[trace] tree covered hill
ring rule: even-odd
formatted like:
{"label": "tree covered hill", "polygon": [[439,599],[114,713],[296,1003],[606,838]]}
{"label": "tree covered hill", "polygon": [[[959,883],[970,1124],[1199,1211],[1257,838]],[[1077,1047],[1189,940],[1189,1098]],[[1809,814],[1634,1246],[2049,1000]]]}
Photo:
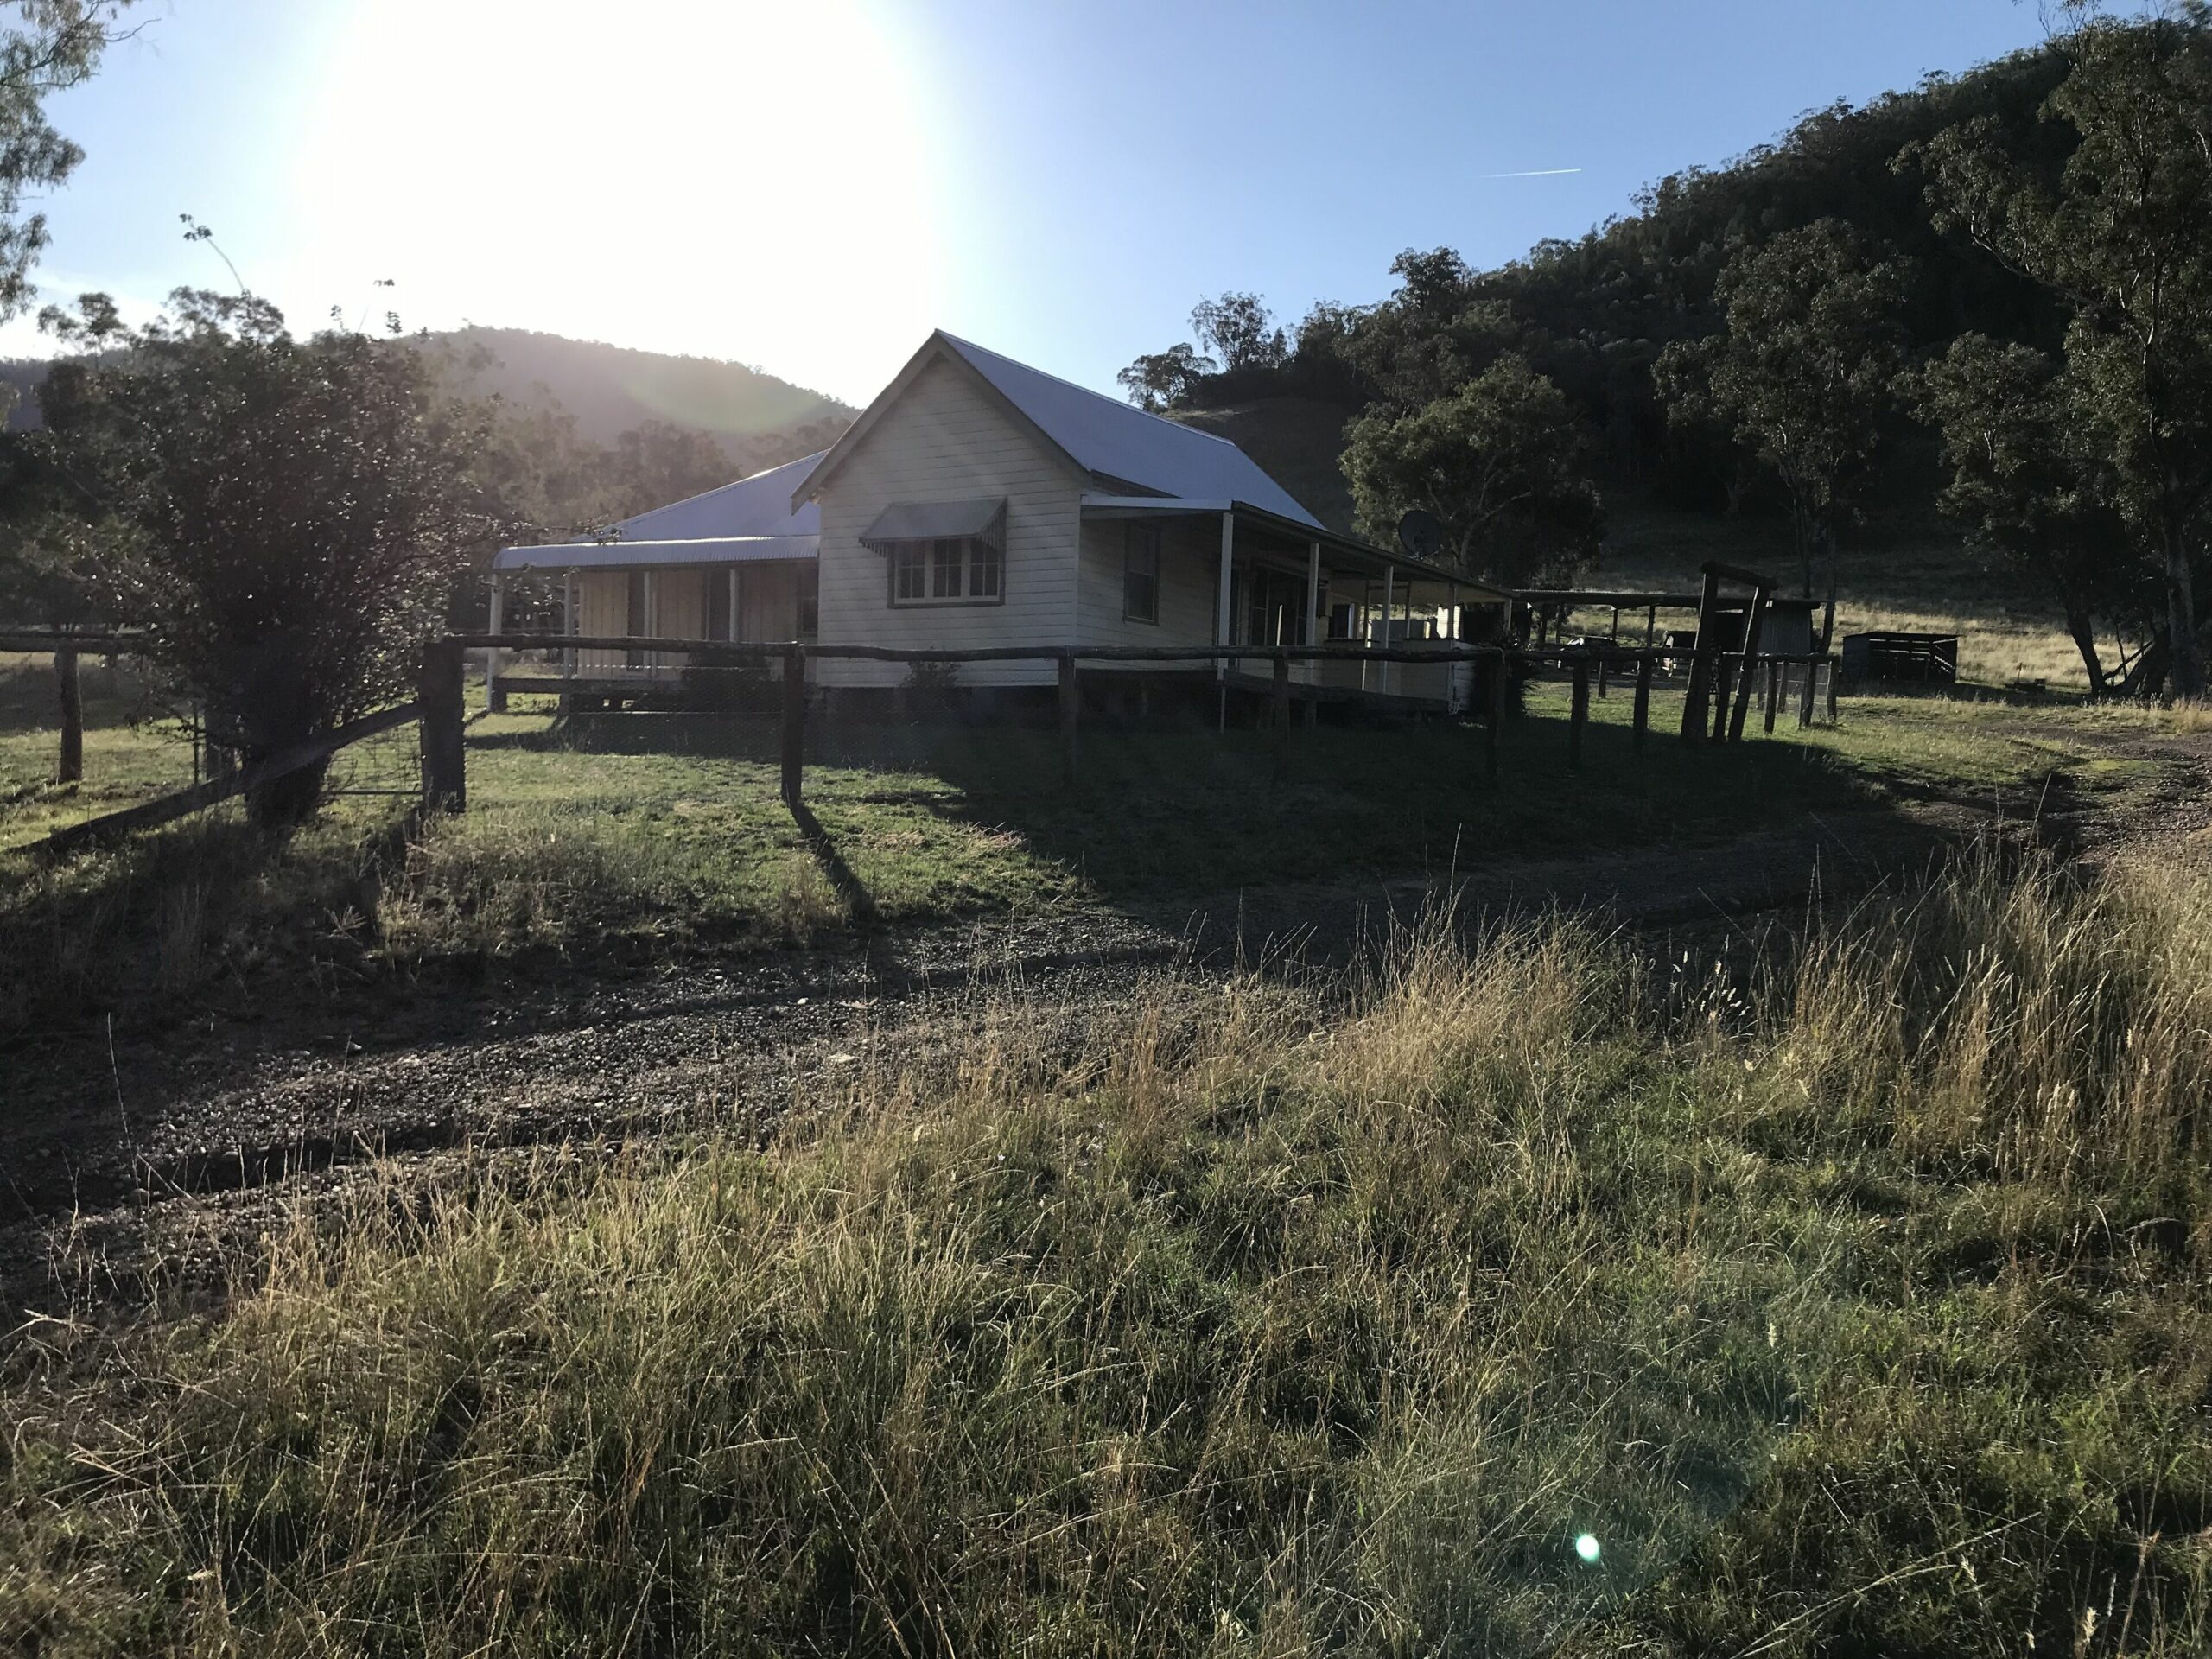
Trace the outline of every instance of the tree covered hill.
{"label": "tree covered hill", "polygon": [[[456,365],[466,391],[500,396],[520,410],[551,403],[571,417],[577,437],[606,447],[656,423],[708,434],[741,468],[764,454],[785,460],[792,441],[826,442],[850,422],[856,411],[831,397],[798,386],[744,364],[708,358],[664,354],[523,329],[474,326],[424,335],[421,340]],[[39,423],[38,391],[50,365],[42,359],[0,360],[0,381],[16,394],[7,415],[8,430],[23,430]]]}
{"label": "tree covered hill", "polygon": [[[1338,468],[1346,423],[1365,409],[1415,409],[1478,377],[1503,356],[1516,354],[1559,386],[1584,420],[1596,470],[1611,503],[1722,514],[1780,505],[1773,490],[1722,436],[1672,426],[1652,369],[1669,343],[1710,335],[1721,327],[1715,286],[1733,254],[1821,219],[1842,220],[1897,259],[1907,283],[1900,317],[1914,358],[1935,358],[1961,334],[1977,332],[2054,349],[2065,318],[2044,291],[1934,222],[1911,148],[1963,123],[1986,122],[2010,151],[2056,166],[2073,136],[2040,111],[2067,72],[2063,53],[2045,46],[1855,106],[1841,104],[1810,112],[1788,132],[1721,168],[1684,169],[1644,189],[1630,212],[1574,238],[1548,241],[1497,270],[1471,269],[1452,249],[1408,250],[1393,264],[1396,291],[1370,307],[1319,302],[1290,330],[1274,330],[1268,317],[1225,320],[1208,304],[1194,320],[1211,361],[1181,346],[1133,364],[1123,382],[1168,413],[1244,443],[1325,520],[1350,524],[1351,495]],[[1934,440],[1898,410],[1879,459],[1891,487],[1875,493],[1891,518],[1908,499],[1920,522],[1933,524]]]}
{"label": "tree covered hill", "polygon": [[542,389],[575,418],[581,436],[607,444],[650,420],[709,432],[732,448],[771,435],[827,421],[841,429],[857,412],[833,397],[800,387],[747,365],[703,357],[670,355],[521,329],[474,326],[432,338],[454,347],[465,358],[480,353],[488,357],[471,375],[474,389],[526,404]]}

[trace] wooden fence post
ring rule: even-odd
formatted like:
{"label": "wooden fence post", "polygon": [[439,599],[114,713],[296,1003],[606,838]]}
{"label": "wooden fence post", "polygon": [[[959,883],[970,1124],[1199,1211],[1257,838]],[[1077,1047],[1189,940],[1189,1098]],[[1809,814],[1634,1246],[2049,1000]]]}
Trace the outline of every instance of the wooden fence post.
{"label": "wooden fence post", "polygon": [[1074,652],[1064,649],[1058,655],[1058,670],[1059,730],[1066,782],[1072,784],[1077,779],[1078,768],[1080,693]]}
{"label": "wooden fence post", "polygon": [[[505,713],[507,707],[507,693],[498,685],[502,653],[498,647],[487,649],[485,659],[487,713]],[[505,611],[505,582],[503,575],[495,572],[490,576],[488,606],[488,632],[496,636],[503,631]]]}
{"label": "wooden fence post", "polygon": [[1586,660],[1578,660],[1573,664],[1569,740],[1569,765],[1571,770],[1580,770],[1585,728],[1588,720],[1591,687],[1589,664]]}
{"label": "wooden fence post", "polygon": [[1775,730],[1777,711],[1782,697],[1782,680],[1783,666],[1779,661],[1770,661],[1768,665],[1764,710],[1764,734],[1770,736]]}
{"label": "wooden fence post", "polygon": [[1798,724],[1801,729],[1808,728],[1813,722],[1815,682],[1818,666],[1809,658],[1804,665],[1804,679],[1799,708]]}
{"label": "wooden fence post", "polygon": [[1684,743],[1703,742],[1708,735],[1706,717],[1712,681],[1718,655],[1713,632],[1719,578],[1717,571],[1708,567],[1703,575],[1695,640],[1686,689],[1681,736]]}
{"label": "wooden fence post", "polygon": [[786,806],[796,810],[802,798],[806,698],[804,645],[794,641],[785,647],[782,664],[781,797]]}
{"label": "wooden fence post", "polygon": [[464,652],[458,642],[437,639],[424,646],[418,683],[417,706],[422,756],[423,804],[426,810],[460,813],[466,809],[464,674]]}
{"label": "wooden fence post", "polygon": [[60,749],[56,774],[59,783],[81,782],[83,775],[83,719],[78,647],[73,638],[58,642],[53,660],[58,683],[60,707]]}
{"label": "wooden fence post", "polygon": [[1486,776],[1494,782],[1499,776],[1501,740],[1508,700],[1508,657],[1501,649],[1491,659],[1490,707],[1486,734]]}
{"label": "wooden fence post", "polygon": [[1838,687],[1839,664],[1833,658],[1826,662],[1827,677],[1826,710],[1827,725],[1833,727],[1838,723]]}
{"label": "wooden fence post", "polygon": [[1278,784],[1286,780],[1289,769],[1292,718],[1290,664],[1287,652],[1278,649],[1272,661],[1273,679],[1269,719],[1274,730],[1274,779]]}
{"label": "wooden fence post", "polygon": [[1656,662],[1649,652],[1638,659],[1633,702],[1632,734],[1633,747],[1639,752],[1643,748],[1648,734],[1650,696]]}
{"label": "wooden fence post", "polygon": [[1738,690],[1728,724],[1727,739],[1733,743],[1741,741],[1761,647],[1764,614],[1771,597],[1768,587],[1762,585],[1754,588],[1746,620]]}

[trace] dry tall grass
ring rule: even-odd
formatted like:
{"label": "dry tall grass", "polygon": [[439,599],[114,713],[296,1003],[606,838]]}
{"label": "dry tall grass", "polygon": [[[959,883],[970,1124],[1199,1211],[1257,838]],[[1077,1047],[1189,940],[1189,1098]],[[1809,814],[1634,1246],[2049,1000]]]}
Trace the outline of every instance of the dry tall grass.
{"label": "dry tall grass", "polygon": [[1750,987],[1669,1009],[1621,950],[1565,924],[1493,932],[1471,950],[1432,928],[1349,987],[1167,982],[1116,1010],[950,1007],[937,1041],[862,1043],[865,1058],[761,1148],[748,1128],[605,1162],[551,1155],[421,1177],[391,1167],[268,1238],[220,1310],[175,1309],[112,1336],[84,1324],[28,1332],[0,1408],[0,1641],[42,1651],[655,1653],[1957,1652],[2201,1653],[2212,1637],[2212,1295],[2206,1291],[2207,889],[2201,878],[2151,871],[2092,893],[1986,864],[1914,900],[1854,917]]}

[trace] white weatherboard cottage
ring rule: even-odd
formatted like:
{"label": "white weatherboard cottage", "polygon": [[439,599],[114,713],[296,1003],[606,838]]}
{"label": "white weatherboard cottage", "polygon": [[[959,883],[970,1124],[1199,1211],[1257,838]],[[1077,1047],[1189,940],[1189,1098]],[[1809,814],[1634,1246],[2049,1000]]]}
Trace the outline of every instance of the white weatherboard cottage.
{"label": "white weatherboard cottage", "polygon": [[[938,331],[829,451],[626,522],[601,542],[503,550],[494,577],[524,570],[563,572],[569,632],[738,640],[806,639],[908,648],[1262,645],[1497,638],[1510,594],[1327,529],[1232,442],[1077,386]],[[1440,709],[1454,702],[1465,677],[1443,665],[1336,662],[1296,665],[1294,678],[1353,699],[1373,696]],[[572,652],[579,689],[636,689],[678,669],[633,652]],[[892,688],[907,673],[902,664],[815,659],[810,675],[823,688]],[[963,684],[1042,687],[1055,682],[1055,664],[1040,659],[961,664]],[[1161,664],[1084,664],[1085,679],[1117,672],[1160,677]],[[1213,681],[1217,667],[1200,662],[1183,675]]]}

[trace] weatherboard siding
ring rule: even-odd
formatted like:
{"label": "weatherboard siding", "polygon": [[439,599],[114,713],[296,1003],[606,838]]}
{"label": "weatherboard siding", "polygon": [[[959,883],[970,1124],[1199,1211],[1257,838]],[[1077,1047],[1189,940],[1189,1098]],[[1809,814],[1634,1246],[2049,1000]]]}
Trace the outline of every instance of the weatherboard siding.
{"label": "weatherboard siding", "polygon": [[[625,635],[629,632],[625,571],[582,571],[578,574],[576,633],[587,636]],[[588,650],[577,652],[577,673],[588,677],[622,671],[626,658],[621,651]]]}
{"label": "weatherboard siding", "polygon": [[[1213,645],[1219,568],[1220,526],[1217,516],[1162,520],[1159,616],[1156,625],[1127,619],[1123,613],[1124,535],[1128,520],[1090,518],[1082,525],[1080,578],[1080,641],[1088,645],[1167,647]],[[1105,669],[1108,664],[1088,664],[1087,669]]]}
{"label": "weatherboard siding", "polygon": [[[910,649],[1072,644],[1077,623],[1076,543],[1083,476],[962,367],[938,359],[925,366],[898,402],[884,410],[828,482],[821,496],[820,640]],[[1002,496],[1007,499],[1002,604],[892,607],[886,556],[861,546],[859,537],[893,502],[950,501]],[[1056,667],[1045,661],[962,664],[958,677],[967,685],[1013,685],[1052,683]],[[906,677],[902,664],[823,660],[817,673],[821,683],[835,686],[892,686]]]}

